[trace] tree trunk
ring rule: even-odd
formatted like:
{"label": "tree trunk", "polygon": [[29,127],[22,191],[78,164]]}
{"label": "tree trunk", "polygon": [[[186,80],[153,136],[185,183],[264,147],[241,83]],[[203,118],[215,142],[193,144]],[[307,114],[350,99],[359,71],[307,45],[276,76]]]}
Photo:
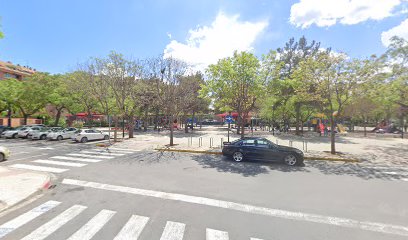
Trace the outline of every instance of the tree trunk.
{"label": "tree trunk", "polygon": [[[296,103],[295,105],[296,119],[296,133],[295,133],[296,135],[300,135],[300,117],[301,105],[300,103]],[[303,130],[303,127],[302,128]]]}
{"label": "tree trunk", "polygon": [[192,114],[192,124],[190,128],[192,130],[194,130],[194,123],[195,115],[195,111],[193,111]]}
{"label": "tree trunk", "polygon": [[331,114],[330,120],[331,124],[331,154],[335,154],[336,153],[335,144],[335,123],[334,119],[335,120],[333,115]]}
{"label": "tree trunk", "polygon": [[365,117],[364,116],[363,121],[364,133],[364,137],[368,136],[367,135],[366,127],[367,123],[367,121]]}
{"label": "tree trunk", "polygon": [[7,113],[8,121],[8,127],[11,127],[11,122],[12,120],[11,115],[12,117],[12,111],[10,103],[8,106],[8,115]]}
{"label": "tree trunk", "polygon": [[129,138],[134,138],[134,116],[130,116],[128,119],[128,128]]}
{"label": "tree trunk", "polygon": [[64,108],[57,108],[57,112],[55,122],[54,121],[54,126],[58,126],[61,115],[61,113],[63,109]]}
{"label": "tree trunk", "polygon": [[239,120],[241,120],[240,124],[241,128],[241,139],[244,138],[245,130],[245,122],[243,117],[241,117],[241,119]]}
{"label": "tree trunk", "polygon": [[189,132],[188,127],[188,119],[186,118],[184,129],[185,129],[185,133],[188,133]]}
{"label": "tree trunk", "polygon": [[27,125],[29,115],[27,114],[23,114],[24,121],[24,125]]}
{"label": "tree trunk", "polygon": [[174,122],[172,114],[170,117],[170,146],[173,146],[174,145],[173,138],[173,130],[174,130],[173,128]]}
{"label": "tree trunk", "polygon": [[144,119],[143,125],[144,131],[145,133],[147,131],[147,127],[148,117],[148,107],[146,107]]}
{"label": "tree trunk", "polygon": [[114,138],[114,142],[117,142],[117,137],[118,123],[118,117],[115,116],[115,123]]}

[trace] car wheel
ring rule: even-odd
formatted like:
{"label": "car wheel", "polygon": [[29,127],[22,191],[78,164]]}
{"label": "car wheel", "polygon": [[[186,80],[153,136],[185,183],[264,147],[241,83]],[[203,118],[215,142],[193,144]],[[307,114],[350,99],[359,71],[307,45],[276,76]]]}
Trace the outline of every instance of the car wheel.
{"label": "car wheel", "polygon": [[243,161],[244,157],[242,152],[240,152],[238,151],[234,153],[232,157],[235,162],[239,162]]}
{"label": "car wheel", "polygon": [[84,143],[88,141],[87,137],[83,137],[81,140],[82,143]]}
{"label": "car wheel", "polygon": [[12,135],[12,138],[18,138],[18,137],[17,133],[16,133]]}
{"label": "car wheel", "polygon": [[2,153],[0,153],[0,162],[4,161],[5,159],[4,154]]}
{"label": "car wheel", "polygon": [[285,164],[289,165],[290,166],[295,166],[298,162],[297,157],[295,155],[291,154],[290,154],[286,156],[285,156],[284,160]]}
{"label": "car wheel", "polygon": [[[63,137],[61,135],[57,137],[58,142],[59,141],[63,140]],[[81,140],[82,142],[82,139]]]}
{"label": "car wheel", "polygon": [[109,140],[109,136],[107,135],[105,135],[104,138],[104,140]]}
{"label": "car wheel", "polygon": [[46,135],[41,135],[40,138],[40,140],[45,140],[46,139]]}

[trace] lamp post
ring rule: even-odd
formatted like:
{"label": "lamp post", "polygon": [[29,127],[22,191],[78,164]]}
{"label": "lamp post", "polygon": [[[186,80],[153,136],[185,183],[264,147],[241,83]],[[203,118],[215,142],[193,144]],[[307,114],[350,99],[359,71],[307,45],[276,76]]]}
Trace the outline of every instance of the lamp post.
{"label": "lamp post", "polygon": [[8,104],[7,114],[8,118],[8,127],[11,127],[11,119],[12,121],[11,116],[12,112],[10,104]]}

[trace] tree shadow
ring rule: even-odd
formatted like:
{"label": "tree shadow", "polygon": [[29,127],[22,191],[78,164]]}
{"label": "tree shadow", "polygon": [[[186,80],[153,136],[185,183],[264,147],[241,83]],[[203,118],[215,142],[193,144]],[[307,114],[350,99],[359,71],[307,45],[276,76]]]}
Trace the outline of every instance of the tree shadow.
{"label": "tree shadow", "polygon": [[230,173],[239,174],[245,177],[253,177],[262,174],[267,174],[273,171],[294,172],[303,171],[307,171],[306,169],[300,166],[291,167],[279,163],[263,162],[264,161],[250,162],[251,161],[241,162],[237,163],[226,157],[214,155],[195,155],[191,158],[204,168],[213,168],[220,172],[226,172]]}
{"label": "tree shadow", "polygon": [[375,154],[370,154],[366,159],[367,162],[374,163],[381,162],[385,164],[402,165],[408,166],[408,145],[406,144],[402,144],[402,143],[398,145],[400,146],[387,146],[371,145],[364,147],[364,150],[373,151],[375,151]]}
{"label": "tree shadow", "polygon": [[307,161],[306,166],[309,168],[314,168],[318,170],[322,173],[327,175],[350,176],[356,177],[367,180],[375,179],[386,180],[399,180],[406,179],[406,169],[402,169],[396,166],[390,166],[379,169],[376,165],[370,165],[350,163],[345,163],[341,164],[337,163],[333,163],[322,161]]}

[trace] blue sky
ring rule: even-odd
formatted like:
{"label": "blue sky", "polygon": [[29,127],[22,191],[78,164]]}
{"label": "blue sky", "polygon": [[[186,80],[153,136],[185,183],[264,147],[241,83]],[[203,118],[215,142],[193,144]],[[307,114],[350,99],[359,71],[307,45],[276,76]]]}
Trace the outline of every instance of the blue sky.
{"label": "blue sky", "polygon": [[45,0],[28,1],[16,0],[0,0],[1,28],[6,37],[0,40],[0,59],[22,65],[28,65],[42,71],[54,73],[63,73],[74,69],[76,65],[90,57],[104,57],[112,50],[137,58],[156,56],[163,53],[181,58],[197,66],[201,69],[220,58],[231,55],[234,49],[253,51],[257,56],[282,46],[291,37],[298,38],[304,34],[308,40],[320,41],[323,47],[332,47],[333,50],[345,52],[351,56],[362,58],[383,53],[390,35],[397,35],[408,39],[408,0],[280,0],[231,0],[227,1],[203,0],[182,0],[178,1],[160,0],[145,1],[127,0],[114,1],[102,0],[61,0],[57,1]]}

